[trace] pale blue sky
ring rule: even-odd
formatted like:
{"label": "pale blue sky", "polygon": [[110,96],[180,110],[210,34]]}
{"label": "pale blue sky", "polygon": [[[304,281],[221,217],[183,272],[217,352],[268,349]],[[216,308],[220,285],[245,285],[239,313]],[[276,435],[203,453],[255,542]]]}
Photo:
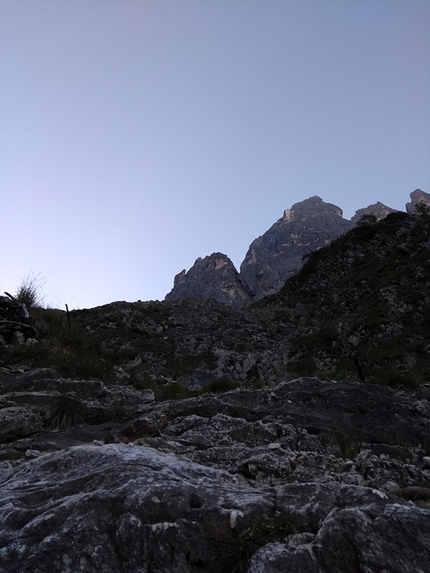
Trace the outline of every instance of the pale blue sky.
{"label": "pale blue sky", "polygon": [[225,252],[238,268],[252,240],[266,231],[293,203],[315,195],[342,208],[347,219],[358,209],[378,201],[401,210],[416,187],[430,193],[430,0],[0,0],[0,291],[13,291],[30,270],[46,278],[45,291],[49,304],[80,309],[119,300],[162,299],[172,287],[174,275],[214,251]]}

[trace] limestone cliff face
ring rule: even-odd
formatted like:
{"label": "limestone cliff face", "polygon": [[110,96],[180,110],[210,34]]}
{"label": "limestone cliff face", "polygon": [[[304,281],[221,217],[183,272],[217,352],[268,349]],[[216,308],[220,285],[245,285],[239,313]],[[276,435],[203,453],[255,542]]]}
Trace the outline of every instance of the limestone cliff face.
{"label": "limestone cliff face", "polygon": [[198,258],[191,269],[187,272],[184,270],[175,277],[173,290],[165,296],[167,300],[190,298],[211,299],[216,301],[234,306],[242,306],[250,301],[251,297],[238,272],[232,262],[225,254],[219,253],[214,253],[204,258]]}
{"label": "limestone cliff face", "polygon": [[295,204],[284,212],[284,216],[280,219],[265,233],[253,241],[240,268],[240,276],[248,286],[255,300],[276,292],[283,286],[288,278],[296,273],[303,265],[303,255],[321,247],[348,231],[354,225],[348,220],[342,219],[343,212],[339,207],[323,201],[320,197],[315,196]]}

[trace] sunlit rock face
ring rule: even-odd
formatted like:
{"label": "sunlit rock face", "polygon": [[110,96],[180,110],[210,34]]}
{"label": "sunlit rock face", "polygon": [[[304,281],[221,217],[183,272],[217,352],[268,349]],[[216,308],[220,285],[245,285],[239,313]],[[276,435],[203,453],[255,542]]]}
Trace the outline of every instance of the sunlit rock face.
{"label": "sunlit rock face", "polygon": [[284,212],[284,216],[280,219],[265,233],[253,241],[240,268],[240,275],[242,279],[248,286],[255,300],[276,292],[283,286],[288,278],[296,273],[303,265],[303,255],[322,247],[349,230],[354,225],[348,220],[344,219],[342,209],[332,204],[326,203],[319,197],[315,196],[295,204]]}
{"label": "sunlit rock face", "polygon": [[190,298],[211,299],[216,301],[234,306],[242,306],[250,301],[251,297],[238,272],[230,259],[225,255],[221,253],[215,253],[204,258],[198,258],[191,269],[187,272],[184,270],[175,277],[173,290],[166,296],[167,300]]}
{"label": "sunlit rock face", "polygon": [[406,211],[410,214],[415,214],[417,205],[422,204],[427,207],[430,207],[430,194],[425,192],[420,189],[417,189],[410,194],[411,202],[406,203]]}

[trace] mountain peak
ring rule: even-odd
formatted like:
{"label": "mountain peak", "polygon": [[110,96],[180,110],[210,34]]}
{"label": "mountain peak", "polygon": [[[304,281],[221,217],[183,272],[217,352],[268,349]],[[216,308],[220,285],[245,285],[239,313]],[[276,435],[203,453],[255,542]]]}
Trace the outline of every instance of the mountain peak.
{"label": "mountain peak", "polygon": [[294,204],[290,209],[285,210],[283,216],[265,233],[252,242],[240,268],[240,275],[249,287],[255,300],[276,292],[284,285],[286,280],[300,269],[303,264],[303,255],[324,245],[349,230],[352,226],[350,221],[343,219],[343,211],[335,205],[324,202],[318,195]]}
{"label": "mountain peak", "polygon": [[[184,270],[175,277],[174,287],[165,299],[198,298],[207,298],[234,306],[242,306],[278,292],[289,278],[297,273],[303,265],[303,257],[313,251],[319,249],[350,230],[366,215],[374,216],[377,221],[396,211],[378,201],[374,204],[356,211],[351,220],[344,219],[342,208],[326,202],[320,197],[315,195],[294,204],[283,212],[283,216],[279,219],[262,235],[252,242],[238,271],[228,257],[221,253],[214,253],[208,257],[198,258],[193,266],[188,272]],[[406,205],[407,213],[414,213],[418,204],[423,203],[430,207],[430,195],[417,188],[410,194],[411,202]]]}
{"label": "mountain peak", "polygon": [[378,220],[385,218],[389,214],[396,211],[395,210],[385,205],[378,201],[378,202],[367,207],[357,210],[355,214],[351,219],[354,224],[358,223],[363,216],[367,215],[374,216]]}
{"label": "mountain peak", "polygon": [[199,298],[216,300],[218,302],[229,304],[233,306],[242,306],[252,300],[246,287],[243,283],[237,270],[228,256],[222,253],[216,252],[203,258],[197,258],[194,264],[187,273],[185,269],[175,277],[173,290],[165,296],[166,300],[170,300],[188,298]]}

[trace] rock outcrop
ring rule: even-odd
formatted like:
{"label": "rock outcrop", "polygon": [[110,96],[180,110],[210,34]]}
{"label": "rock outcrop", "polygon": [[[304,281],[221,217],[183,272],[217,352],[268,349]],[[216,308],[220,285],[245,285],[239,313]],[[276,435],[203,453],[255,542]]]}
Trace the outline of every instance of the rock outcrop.
{"label": "rock outcrop", "polygon": [[0,344],[22,344],[28,339],[32,340],[36,333],[35,329],[30,322],[30,316],[25,305],[9,295],[8,297],[0,296]]}
{"label": "rock outcrop", "polygon": [[389,214],[395,212],[395,210],[379,202],[376,203],[368,206],[368,207],[357,210],[355,214],[351,219],[352,223],[356,224],[365,216],[369,216],[377,221],[384,218]]}
{"label": "rock outcrop", "polygon": [[[113,573],[153,571],[157,573],[236,573],[280,573],[291,570],[301,573],[377,571],[381,564],[392,573],[414,573],[426,570],[430,556],[430,460],[428,456],[430,388],[405,393],[356,382],[323,382],[315,378],[301,378],[262,390],[238,390],[221,394],[208,394],[184,400],[156,401],[145,391],[93,382],[59,379],[53,371],[43,370],[16,376],[0,373],[2,397],[6,412],[20,403],[45,422],[33,435],[9,436],[0,446],[0,572]],[[65,389],[85,406],[85,414],[76,426],[56,431],[46,425],[43,402]],[[123,421],[112,417],[113,399],[123,391]]]}
{"label": "rock outcrop", "polygon": [[2,571],[41,572],[121,573],[126,572],[187,573],[191,572],[226,573],[237,571],[282,573],[291,570],[301,573],[377,571],[381,564],[392,573],[415,573],[426,568],[430,555],[430,511],[370,488],[330,483],[289,484],[270,489],[248,488],[228,473],[199,465],[187,460],[146,447],[117,445],[100,446],[83,446],[43,456],[3,475],[1,479],[0,512],[2,527],[0,534]]}
{"label": "rock outcrop", "polygon": [[298,271],[303,265],[303,256],[308,253],[322,246],[326,245],[335,238],[348,231],[352,226],[350,221],[343,219],[341,208],[325,202],[320,198],[315,196],[295,204],[284,212],[284,216],[280,219],[264,234],[252,242],[240,268],[240,276],[248,286],[255,300],[276,292],[284,285],[287,279]]}
{"label": "rock outcrop", "polygon": [[187,272],[184,270],[175,277],[173,290],[165,296],[166,300],[171,300],[187,298],[196,298],[211,299],[216,301],[234,306],[242,306],[251,301],[250,293],[232,262],[226,255],[219,253],[215,253],[204,258],[198,258],[191,269]]}
{"label": "rock outcrop", "polygon": [[[19,306],[4,305],[3,324],[18,323],[23,338],[30,336],[37,317],[37,343],[21,344],[4,335],[0,352],[0,573],[239,573],[321,573],[370,572],[413,573],[428,571],[430,554],[430,340],[428,321],[430,309],[430,215],[425,208],[411,214],[396,212],[377,222],[369,219],[307,256],[303,267],[274,295],[240,308],[201,298],[155,302],[117,303],[68,313],[38,307],[29,318]],[[214,255],[207,272],[222,275],[228,264],[223,255]],[[287,212],[283,226],[296,215]],[[332,205],[332,216],[342,217]]]}
{"label": "rock outcrop", "polygon": [[421,204],[425,207],[430,208],[430,194],[426,193],[420,189],[417,189],[410,194],[411,202],[406,203],[406,209],[407,213],[412,214],[416,213],[417,206]]}
{"label": "rock outcrop", "polygon": [[362,379],[382,384],[414,386],[428,380],[427,323],[430,300],[430,218],[428,214],[414,216],[401,211],[390,214],[379,222],[359,225],[330,245],[311,254],[302,270],[288,281],[283,289],[266,302],[273,309],[283,310],[295,332],[289,339],[289,369],[294,372],[296,364],[301,373],[304,369],[311,374],[323,373],[331,377],[344,376],[346,371],[353,372]]}

